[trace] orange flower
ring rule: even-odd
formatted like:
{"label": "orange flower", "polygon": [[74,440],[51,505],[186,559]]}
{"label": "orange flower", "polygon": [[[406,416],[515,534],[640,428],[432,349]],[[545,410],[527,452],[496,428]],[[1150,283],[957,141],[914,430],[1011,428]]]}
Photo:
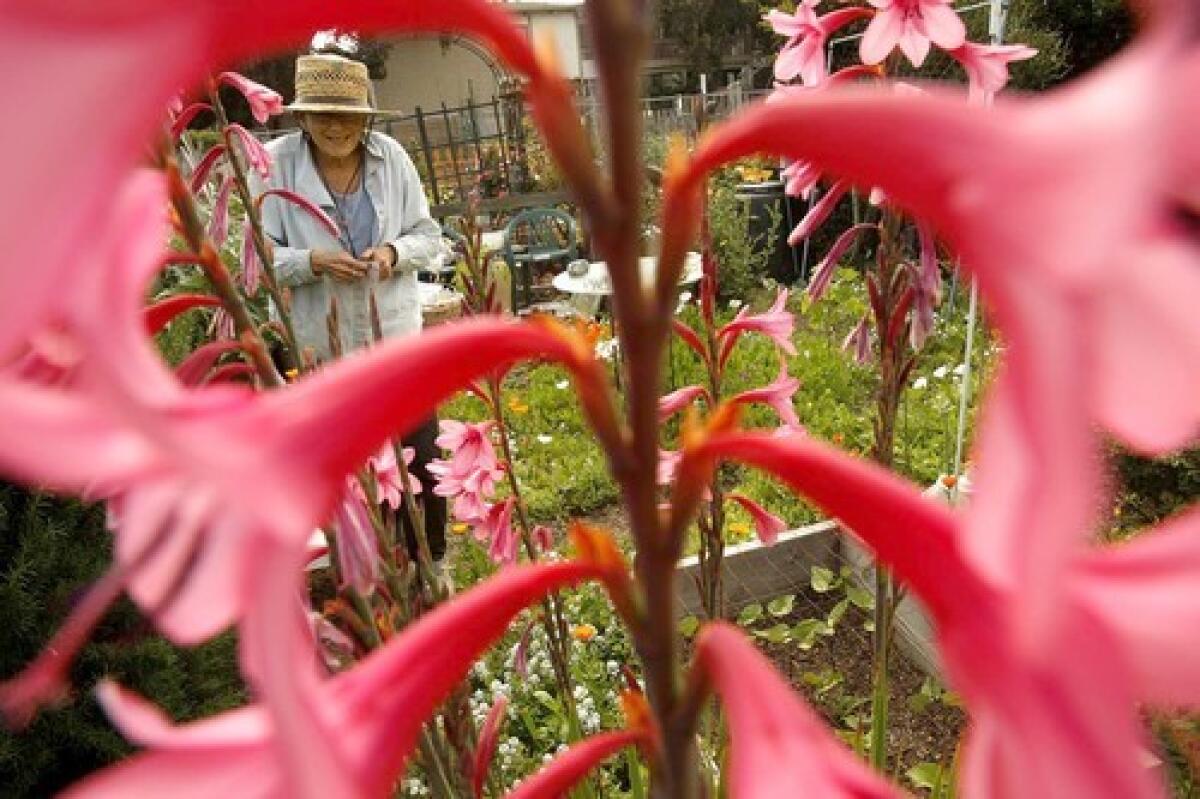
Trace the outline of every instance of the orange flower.
{"label": "orange flower", "polygon": [[598,630],[594,625],[587,623],[574,625],[571,630],[571,634],[574,639],[581,642],[587,642],[593,639],[598,634]]}

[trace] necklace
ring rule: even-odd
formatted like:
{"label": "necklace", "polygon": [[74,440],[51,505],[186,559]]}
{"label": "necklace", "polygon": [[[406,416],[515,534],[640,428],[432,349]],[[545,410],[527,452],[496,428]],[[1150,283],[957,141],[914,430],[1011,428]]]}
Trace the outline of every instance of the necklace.
{"label": "necklace", "polygon": [[[335,220],[342,235],[345,239],[343,243],[352,257],[358,258],[358,250],[355,246],[350,228],[349,211],[350,198],[354,193],[354,187],[360,176],[365,158],[365,153],[361,153],[353,172],[345,185],[346,191],[339,195],[331,186],[314,153],[314,161],[319,178],[334,204]],[[338,201],[340,195],[343,201]]]}

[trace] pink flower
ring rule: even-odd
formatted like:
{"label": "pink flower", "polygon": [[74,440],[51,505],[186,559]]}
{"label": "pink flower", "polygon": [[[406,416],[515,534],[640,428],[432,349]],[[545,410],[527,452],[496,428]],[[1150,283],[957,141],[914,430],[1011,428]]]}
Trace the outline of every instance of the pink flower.
{"label": "pink flower", "polygon": [[780,518],[769,512],[759,504],[745,495],[735,492],[730,492],[726,498],[737,503],[751,516],[758,537],[764,544],[772,545],[777,541],[778,535],[788,529],[788,525]]}
{"label": "pink flower", "polygon": [[511,515],[516,501],[510,497],[489,507],[483,519],[475,525],[474,537],[481,542],[488,542],[488,555],[494,562],[502,564],[512,564],[516,562],[518,551],[519,540],[511,525]]}
{"label": "pink flower", "polygon": [[222,181],[214,202],[208,229],[208,234],[217,248],[222,247],[228,236],[229,204],[231,191],[235,182],[233,176],[228,176]]}
{"label": "pink flower", "polygon": [[693,385],[681,388],[661,397],[658,404],[658,415],[660,421],[664,421],[684,409],[692,406],[695,401],[702,396],[709,397],[709,392],[703,386]]}
{"label": "pink flower", "polygon": [[243,153],[252,169],[257,172],[259,177],[265,181],[270,176],[272,165],[272,159],[269,152],[258,138],[241,126],[236,124],[230,124],[226,130],[226,138],[228,142],[231,134],[238,142]]}
{"label": "pink flower", "polygon": [[253,235],[248,225],[243,234],[243,240],[240,279],[241,286],[248,297],[253,297],[258,293],[262,278],[262,264],[253,240]]}
{"label": "pink flower", "polygon": [[952,50],[961,46],[965,41],[966,29],[961,19],[951,6],[949,0],[869,0],[878,11],[868,27],[860,44],[860,58],[866,64],[877,64],[883,61],[897,45],[913,65],[918,68],[923,64],[932,43],[944,50]]}
{"label": "pink flower", "polygon": [[870,362],[872,353],[871,326],[868,316],[864,316],[845,338],[841,346],[842,350],[852,354],[856,363],[860,365],[865,365]]}
{"label": "pink flower", "polygon": [[[402,496],[405,491],[405,483],[396,459],[394,445],[389,441],[384,444],[376,455],[370,459],[370,464],[376,479],[376,494],[379,501],[398,511],[403,501]],[[404,447],[402,453],[406,466],[411,465],[415,457],[415,450],[410,447]],[[414,495],[421,493],[423,489],[419,480],[409,477],[409,487]]]}
{"label": "pink flower", "polygon": [[153,796],[215,796],[236,783],[238,796],[260,799],[332,796],[380,799],[391,795],[394,781],[401,774],[421,728],[442,698],[462,679],[472,661],[505,631],[513,615],[550,591],[600,574],[598,567],[576,563],[514,568],[438,607],[354,667],[330,679],[307,678],[300,700],[317,710],[311,748],[290,752],[286,761],[276,755],[283,733],[280,720],[258,703],[192,724],[173,725],[156,707],[110,683],[102,684],[98,695],[105,710],[125,735],[145,750],[118,765],[91,775],[63,794],[72,799]]}
{"label": "pink flower", "polygon": [[758,332],[772,339],[781,350],[794,356],[795,348],[791,340],[795,324],[794,316],[785,309],[788,295],[788,289],[781,289],[771,307],[764,313],[752,316],[748,315],[748,307],[744,306],[732,321],[719,328],[716,335],[721,347],[720,363],[725,364],[737,340],[744,332]]}
{"label": "pink flower", "polygon": [[343,581],[339,587],[351,586],[361,595],[368,596],[373,593],[380,576],[379,542],[357,478],[347,477],[347,488],[336,510],[332,524],[337,550],[339,568]]}
{"label": "pink flower", "polygon": [[826,192],[809,210],[789,235],[787,240],[790,246],[796,246],[818,229],[829,217],[840,201],[851,188],[849,181],[836,181]]}
{"label": "pink flower", "polygon": [[876,775],[837,740],[807,705],[799,700],[767,660],[739,630],[721,621],[705,625],[697,639],[695,668],[706,678],[706,682],[720,697],[729,724],[730,748],[727,777],[731,797],[781,797],[820,796],[868,799],[900,797],[900,793]]}
{"label": "pink flower", "polygon": [[497,747],[500,732],[508,705],[507,695],[499,694],[495,699],[481,727],[471,766],[471,786],[474,799],[482,799],[489,769]]}
{"label": "pink flower", "polygon": [[814,11],[820,0],[802,0],[791,15],[774,9],[766,15],[766,19],[777,34],[789,37],[774,65],[774,78],[779,81],[789,81],[799,76],[806,86],[818,85],[826,77],[826,60],[825,45],[830,35],[856,20],[871,16],[871,12],[864,8],[846,8],[818,17]]}
{"label": "pink flower", "polygon": [[781,359],[779,373],[773,382],[761,388],[745,391],[732,398],[731,402],[744,404],[761,403],[769,405],[776,411],[784,425],[790,428],[800,428],[800,423],[793,404],[793,396],[800,386],[800,381],[789,375],[786,361]]}
{"label": "pink flower", "polygon": [[1005,87],[1009,79],[1008,65],[1012,62],[1030,59],[1037,55],[1038,50],[1022,45],[983,45],[965,41],[960,47],[950,50],[949,54],[959,62],[967,73],[969,86],[969,96],[972,102],[988,105],[992,98]]}
{"label": "pink flower", "polygon": [[448,419],[439,421],[440,433],[436,440],[436,445],[451,452],[450,468],[456,475],[465,475],[481,469],[494,469],[497,463],[497,459],[490,435],[496,424],[491,420],[478,423],[467,423]]}
{"label": "pink flower", "polygon": [[868,230],[878,230],[877,225],[867,224],[861,224],[850,227],[839,236],[821,262],[814,268],[807,288],[810,298],[814,301],[820,300],[827,290],[837,269],[840,265],[840,260],[854,242],[859,235]]}
{"label": "pink flower", "polygon": [[[1045,345],[1040,330],[1051,330],[1037,294],[1069,299],[1076,331],[1086,346],[1088,415],[1137,449],[1158,453],[1185,444],[1200,427],[1200,405],[1187,398],[1200,395],[1200,319],[1186,298],[1200,295],[1194,223],[1200,155],[1185,130],[1200,111],[1200,102],[1189,88],[1200,75],[1200,53],[1183,32],[1193,28],[1194,4],[1170,3],[1136,47],[1090,78],[1048,96],[999,103],[991,110],[967,107],[958,99],[933,93],[903,98],[867,93],[827,93],[761,106],[709,133],[694,155],[693,166],[668,186],[669,193],[685,192],[714,165],[756,151],[807,160],[865,186],[882,186],[893,203],[932,224],[977,278],[1011,349],[1035,351]],[[1116,192],[1120,203],[1088,202],[1102,192]],[[1124,97],[1124,113],[1110,114],[1112,96]]]}
{"label": "pink flower", "polygon": [[545,553],[553,551],[555,544],[554,532],[551,528],[544,525],[536,525],[531,532],[531,536],[537,548],[540,553]]}
{"label": "pink flower", "polygon": [[965,753],[962,793],[1002,797],[1024,795],[1029,784],[1051,785],[1071,796],[1150,797],[1159,793],[1137,757],[1144,738],[1136,707],[1138,700],[1187,705],[1200,699],[1194,675],[1200,654],[1184,633],[1199,619],[1192,586],[1200,575],[1200,512],[1194,511],[1116,549],[1087,549],[1079,525],[1089,522],[1094,500],[1094,461],[1078,460],[1080,444],[1086,449],[1086,420],[1023,457],[1047,458],[1056,469],[1056,447],[1076,459],[1074,471],[1052,471],[1035,464],[1031,476],[1016,468],[1025,439],[1012,434],[1015,386],[1006,377],[988,408],[973,505],[962,520],[886,472],[806,439],[734,434],[708,443],[703,456],[714,459],[734,458],[769,470],[836,517],[864,541],[920,596],[934,617],[949,676],[973,709]]}
{"label": "pink flower", "polygon": [[235,72],[223,72],[218,77],[219,82],[233,87],[243,95],[249,104],[254,118],[261,124],[265,124],[270,116],[281,114],[283,110],[283,101],[281,95],[274,91]]}
{"label": "pink flower", "polygon": [[650,740],[648,731],[640,729],[631,729],[594,735],[573,744],[538,772],[525,779],[510,792],[506,794],[506,799],[556,799],[570,794],[571,789],[593,769],[624,748],[636,744],[647,745]]}

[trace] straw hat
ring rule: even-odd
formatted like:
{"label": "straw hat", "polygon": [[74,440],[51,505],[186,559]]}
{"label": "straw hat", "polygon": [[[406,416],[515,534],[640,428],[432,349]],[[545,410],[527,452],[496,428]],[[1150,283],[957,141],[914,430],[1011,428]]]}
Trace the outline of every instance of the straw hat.
{"label": "straw hat", "polygon": [[295,101],[284,108],[289,111],[296,112],[356,113],[382,116],[397,115],[395,111],[381,111],[375,107],[373,86],[370,80],[367,67],[363,64],[337,55],[319,54],[298,56],[295,73]]}

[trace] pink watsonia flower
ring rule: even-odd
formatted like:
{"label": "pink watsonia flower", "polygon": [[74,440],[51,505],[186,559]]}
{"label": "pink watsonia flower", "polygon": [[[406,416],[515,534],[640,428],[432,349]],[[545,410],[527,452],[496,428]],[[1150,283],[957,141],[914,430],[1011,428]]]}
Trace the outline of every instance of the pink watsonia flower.
{"label": "pink watsonia flower", "polygon": [[497,463],[497,457],[491,439],[491,434],[495,427],[495,422],[490,420],[478,423],[466,423],[450,419],[439,421],[440,434],[434,442],[441,448],[451,453],[450,468],[456,474],[461,476],[483,469],[494,469]]}
{"label": "pink watsonia flower", "polygon": [[205,294],[183,293],[172,295],[148,305],[143,312],[146,334],[154,335],[162,331],[173,320],[186,311],[198,307],[218,307],[221,303],[217,297]]}
{"label": "pink watsonia flower", "polygon": [[[1006,372],[986,409],[973,502],[964,518],[921,497],[921,490],[872,465],[837,452],[809,439],[778,439],[755,434],[733,434],[708,442],[703,456],[715,460],[734,459],[769,470],[839,520],[916,592],[933,616],[949,678],[969,703],[972,721],[964,754],[962,793],[1000,797],[1025,796],[1029,784],[1050,785],[1070,796],[1147,797],[1159,795],[1159,786],[1138,760],[1145,738],[1137,707],[1139,701],[1173,705],[1196,705],[1200,689],[1194,677],[1200,654],[1188,633],[1200,619],[1200,605],[1193,600],[1200,571],[1200,511],[1194,509],[1116,548],[1088,545],[1079,526],[1091,522],[1098,482],[1086,418],[1077,417],[1055,438],[1041,441],[1037,452],[1022,452],[1026,439],[1011,432],[1020,421],[1020,389]],[[1059,449],[1075,464],[1070,471],[1059,469]],[[1013,465],[1030,462],[1031,476]],[[1070,551],[1056,555],[1066,540]]]}
{"label": "pink watsonia flower", "polygon": [[871,323],[868,316],[864,316],[847,335],[843,341],[841,347],[843,351],[851,353],[856,363],[861,366],[869,363],[872,355]]}
{"label": "pink watsonia flower", "polygon": [[756,332],[766,336],[776,343],[779,348],[791,355],[795,355],[795,347],[791,340],[795,325],[794,316],[785,309],[788,296],[788,289],[781,289],[772,305],[764,313],[750,316],[748,306],[743,306],[734,319],[717,330],[716,336],[720,344],[720,354],[719,361],[722,366],[726,363],[738,338],[745,332]]}
{"label": "pink watsonia flower", "polygon": [[774,65],[774,76],[777,81],[789,81],[799,77],[806,86],[815,86],[826,78],[826,58],[825,45],[832,34],[854,21],[872,16],[872,12],[865,8],[844,8],[818,17],[815,10],[820,0],[801,0],[792,15],[776,10],[768,12],[765,18],[777,34],[789,37]]}
{"label": "pink watsonia flower", "polygon": [[214,169],[227,152],[226,146],[222,144],[215,144],[206,151],[194,168],[189,178],[189,188],[195,194],[199,194],[212,175]]}
{"label": "pink watsonia flower", "polygon": [[472,793],[475,799],[482,799],[488,774],[499,740],[499,736],[508,706],[508,697],[500,693],[494,700],[481,726],[471,765],[471,783]]}
{"label": "pink watsonia flower", "polygon": [[516,562],[518,552],[519,538],[512,528],[511,515],[516,501],[510,497],[491,505],[483,519],[476,524],[473,533],[477,541],[488,543],[488,553],[493,562],[500,564],[512,564]]}
{"label": "pink watsonia flower", "polygon": [[[399,510],[403,502],[403,494],[406,490],[405,483],[395,456],[395,448],[389,440],[382,446],[376,455],[372,456],[369,462],[376,481],[376,495],[381,504],[386,504],[394,510]],[[411,447],[403,447],[402,454],[406,466],[410,466],[415,458],[415,449]],[[419,480],[409,477],[408,488],[413,495],[421,494],[423,488]]]}
{"label": "pink watsonia flower", "polygon": [[759,539],[766,545],[773,545],[777,541],[779,534],[787,530],[788,526],[781,518],[769,512],[758,503],[744,495],[736,492],[732,492],[726,495],[727,499],[736,502],[750,515]]}
{"label": "pink watsonia flower", "polygon": [[660,422],[689,407],[700,397],[706,397],[711,406],[711,398],[707,389],[698,385],[692,385],[683,387],[661,397],[658,402],[658,415]]}
{"label": "pink watsonia flower", "polygon": [[[308,668],[299,700],[317,710],[311,748],[296,752],[286,765],[277,755],[284,732],[281,721],[257,703],[197,722],[175,725],[155,706],[110,682],[97,689],[102,707],[125,736],[144,750],[115,766],[92,774],[63,794],[70,799],[149,796],[212,797],[236,784],[238,796],[253,799],[333,796],[372,799],[388,798],[413,749],[421,728],[447,693],[462,680],[472,662],[505,631],[514,615],[550,591],[602,575],[599,566],[568,562],[512,568],[433,610],[350,669],[324,681]],[[311,639],[306,645],[310,662],[313,657]]]}
{"label": "pink watsonia flower", "polygon": [[184,386],[198,386],[202,384],[221,356],[242,349],[238,341],[225,338],[218,339],[201,346],[187,356],[174,370],[177,378]]}
{"label": "pink watsonia flower", "polygon": [[[667,186],[667,193],[685,193],[714,166],[759,152],[807,160],[863,186],[882,186],[893,203],[932,225],[976,278],[1010,349],[1035,351],[1045,345],[1028,323],[1044,328],[1036,294],[1069,299],[1088,364],[1087,415],[1142,452],[1164,452],[1187,443],[1200,428],[1200,406],[1189,398],[1200,395],[1200,320],[1188,298],[1200,295],[1200,247],[1194,222],[1200,203],[1200,154],[1186,131],[1200,112],[1200,100],[1191,88],[1200,76],[1200,50],[1189,37],[1200,8],[1190,3],[1163,3],[1138,42],[1106,67],[1061,90],[1034,98],[999,100],[992,109],[965,106],[960,98],[937,92],[902,99],[869,92],[826,93],[757,107],[709,133],[694,153],[692,165]],[[1101,192],[1119,195],[1120,203],[1090,203]],[[1113,96],[1122,97],[1123,113],[1110,113]],[[665,209],[678,201],[664,196]]]}
{"label": "pink watsonia flower", "polygon": [[602,733],[591,736],[571,745],[539,771],[525,779],[511,791],[506,794],[506,799],[557,799],[566,795],[594,769],[606,760],[627,747],[635,745],[650,746],[652,739],[648,731],[640,728]]}
{"label": "pink watsonia flower", "polygon": [[454,517],[460,521],[471,524],[479,523],[486,516],[488,503],[495,490],[496,483],[504,477],[504,471],[498,464],[490,467],[481,468],[462,474],[455,472],[451,462],[435,458],[426,468],[438,479],[434,489],[435,494],[454,500],[452,511]]}
{"label": "pink watsonia flower", "polygon": [[211,325],[212,333],[213,337],[220,341],[233,342],[237,337],[236,323],[231,315],[222,307],[215,309]]}
{"label": "pink watsonia flower", "polygon": [[186,108],[180,108],[177,113],[173,111],[172,115],[170,131],[173,139],[177,140],[195,119],[201,113],[213,111],[212,107],[206,103],[190,103]]}
{"label": "pink watsonia flower", "polygon": [[962,46],[966,38],[966,27],[948,0],[869,0],[877,10],[860,43],[860,58],[866,64],[879,64],[898,46],[915,68],[922,66],[933,43],[947,52]]}
{"label": "pink watsonia flower", "polygon": [[849,181],[838,181],[831,185],[822,197],[809,210],[789,235],[787,240],[789,245],[796,246],[809,237],[826,221],[841,200],[851,188]]}
{"label": "pink watsonia flower", "polygon": [[272,158],[269,152],[259,139],[239,124],[231,124],[226,129],[226,140],[228,141],[231,134],[237,140],[244,155],[252,169],[257,172],[259,177],[265,181],[270,176],[272,165]]}
{"label": "pink watsonia flower", "polygon": [[858,236],[867,231],[878,231],[878,225],[863,223],[849,228],[841,233],[821,262],[814,268],[807,287],[807,291],[810,297],[814,302],[820,300],[828,289],[842,257],[856,240]]}
{"label": "pink watsonia flower", "polygon": [[971,102],[986,105],[1007,85],[1009,78],[1009,63],[1027,60],[1039,54],[1036,49],[1022,45],[987,45],[965,42],[960,47],[949,50],[949,54],[962,65],[968,77],[969,98]]}
{"label": "pink watsonia flower", "polygon": [[257,294],[262,283],[263,266],[257,250],[254,244],[253,235],[248,225],[243,234],[240,280],[240,284],[248,297],[253,297]]}
{"label": "pink watsonia flower", "polygon": [[731,797],[786,797],[809,796],[848,797],[855,799],[899,799],[901,793],[875,774],[831,734],[814,712],[795,694],[771,664],[737,628],[721,621],[704,625],[697,638],[695,668],[704,677],[704,681],[719,697],[729,725],[730,743],[727,778]]}
{"label": "pink watsonia flower", "polygon": [[339,569],[342,577],[340,588],[351,587],[364,597],[373,594],[380,577],[379,542],[357,478],[352,476],[347,478],[346,491],[338,504],[331,524],[337,549]]}
{"label": "pink watsonia flower", "polygon": [[786,427],[796,429],[800,428],[800,423],[793,404],[793,396],[800,387],[800,380],[790,377],[786,361],[781,358],[779,372],[774,381],[766,386],[741,392],[730,400],[733,403],[747,404],[758,403],[766,404],[774,409]]}
{"label": "pink watsonia flower", "polygon": [[215,198],[207,233],[216,247],[221,248],[228,237],[229,221],[229,207],[231,192],[234,186],[235,180],[233,176],[227,176],[221,183]]}
{"label": "pink watsonia flower", "polygon": [[531,532],[531,536],[539,553],[545,553],[552,552],[555,546],[555,538],[553,530],[549,527],[545,525],[535,525]]}
{"label": "pink watsonia flower", "polygon": [[283,113],[283,99],[281,95],[268,87],[251,80],[236,72],[227,71],[221,73],[218,77],[218,82],[232,87],[241,93],[249,104],[252,114],[257,122],[264,125],[271,116]]}

